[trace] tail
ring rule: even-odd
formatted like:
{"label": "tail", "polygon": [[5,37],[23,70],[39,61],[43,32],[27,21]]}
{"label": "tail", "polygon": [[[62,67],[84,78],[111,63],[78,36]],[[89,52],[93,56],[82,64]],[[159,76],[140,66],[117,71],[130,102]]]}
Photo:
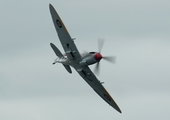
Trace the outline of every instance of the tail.
{"label": "tail", "polygon": [[[57,56],[60,58],[64,57],[57,47],[52,43],[50,43],[51,48],[52,48],[56,55]],[[71,69],[69,65],[64,65],[63,63],[63,65],[68,72],[71,73],[72,73]]]}

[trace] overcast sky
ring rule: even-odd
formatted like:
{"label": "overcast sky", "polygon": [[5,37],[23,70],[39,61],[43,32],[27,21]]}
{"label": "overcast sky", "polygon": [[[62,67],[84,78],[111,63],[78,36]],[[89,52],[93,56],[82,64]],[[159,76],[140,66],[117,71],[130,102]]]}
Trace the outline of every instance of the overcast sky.
{"label": "overcast sky", "polygon": [[[1,0],[0,3],[0,90],[0,120],[108,120],[133,120],[152,120],[169,120],[170,102],[170,35],[170,0],[143,0],[139,1],[133,0],[69,0],[65,1],[61,0],[19,0],[15,1],[9,0]],[[100,75],[96,77],[101,81],[105,81],[104,86],[109,92],[115,100],[121,109],[123,113],[119,113],[111,107],[97,95],[83,79],[78,75],[74,69],[72,74],[69,74],[61,64],[52,65],[53,61],[56,57],[48,43],[52,42],[63,52],[64,52],[59,40],[52,21],[49,9],[49,2],[53,5],[67,27],[71,37],[76,38],[75,42],[80,52],[87,51],[97,51],[97,38],[105,38],[105,43],[102,52],[103,55],[113,55],[117,56],[117,60],[116,64],[111,64],[102,60],[101,65]],[[93,71],[93,66],[90,67]]]}

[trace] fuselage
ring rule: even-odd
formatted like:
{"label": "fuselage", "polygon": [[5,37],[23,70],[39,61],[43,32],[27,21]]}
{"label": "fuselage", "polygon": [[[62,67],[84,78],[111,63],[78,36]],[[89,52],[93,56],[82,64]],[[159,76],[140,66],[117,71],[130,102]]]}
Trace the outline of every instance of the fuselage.
{"label": "fuselage", "polygon": [[102,40],[98,41],[98,52],[85,52],[81,54],[79,52],[73,40],[69,34],[64,24],[58,14],[55,10],[53,6],[50,3],[49,7],[53,22],[58,36],[62,46],[65,52],[65,54],[62,54],[58,48],[52,43],[50,43],[50,45],[53,50],[58,57],[54,62],[53,64],[57,63],[61,63],[64,67],[69,73],[73,73],[70,67],[71,65],[77,72],[92,88],[100,97],[115,109],[119,112],[121,113],[121,111],[120,109],[109,93],[106,90],[102,84],[103,83],[99,81],[95,75],[90,69],[88,66],[96,63],[95,71],[97,73],[99,69],[99,65],[100,61],[102,58],[109,61],[112,61],[112,58],[100,55],[103,45],[104,41]]}
{"label": "fuselage", "polygon": [[[75,64],[80,64],[81,66],[90,65],[94,64],[98,62],[102,59],[102,55],[100,53],[96,52],[88,52],[84,53],[81,53],[82,60],[78,63]],[[64,57],[59,58],[59,57],[55,59],[55,60],[53,64],[57,63],[61,63],[67,65],[69,65],[73,67],[75,63],[69,60],[67,56],[64,54]]]}

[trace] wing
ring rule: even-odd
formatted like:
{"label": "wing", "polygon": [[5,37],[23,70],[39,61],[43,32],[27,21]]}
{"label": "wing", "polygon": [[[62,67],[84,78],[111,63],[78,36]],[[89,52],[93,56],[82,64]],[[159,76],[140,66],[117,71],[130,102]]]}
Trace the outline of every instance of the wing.
{"label": "wing", "polygon": [[74,43],[73,39],[71,38],[64,24],[58,14],[55,10],[53,6],[50,4],[49,6],[51,15],[52,17],[55,28],[58,34],[58,36],[63,47],[64,51],[65,51],[67,56],[70,61],[81,61],[81,56],[75,44]]}
{"label": "wing", "polygon": [[87,67],[85,67],[78,69],[77,70],[77,71],[80,75],[93,89],[98,95],[102,98],[110,105],[119,112],[121,113],[121,111],[117,104],[116,103],[110,95],[103,86],[101,82],[100,82],[89,68],[90,67],[85,66]]}

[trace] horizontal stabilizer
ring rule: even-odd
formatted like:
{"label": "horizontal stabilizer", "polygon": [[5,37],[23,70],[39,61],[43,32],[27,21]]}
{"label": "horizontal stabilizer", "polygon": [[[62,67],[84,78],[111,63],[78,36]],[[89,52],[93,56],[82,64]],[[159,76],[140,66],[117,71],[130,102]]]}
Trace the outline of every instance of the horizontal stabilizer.
{"label": "horizontal stabilizer", "polygon": [[63,65],[68,72],[71,73],[72,73],[72,71],[69,65],[64,65],[63,63]]}
{"label": "horizontal stabilizer", "polygon": [[52,43],[50,43],[51,48],[52,48],[56,55],[57,56],[60,58],[64,56],[62,54],[57,47]]}
{"label": "horizontal stabilizer", "polygon": [[[52,43],[50,43],[50,45],[55,53],[57,57],[58,56],[60,58],[64,57],[57,47]],[[69,65],[64,65],[63,63],[63,65],[68,72],[71,73],[72,73],[71,69]]]}

